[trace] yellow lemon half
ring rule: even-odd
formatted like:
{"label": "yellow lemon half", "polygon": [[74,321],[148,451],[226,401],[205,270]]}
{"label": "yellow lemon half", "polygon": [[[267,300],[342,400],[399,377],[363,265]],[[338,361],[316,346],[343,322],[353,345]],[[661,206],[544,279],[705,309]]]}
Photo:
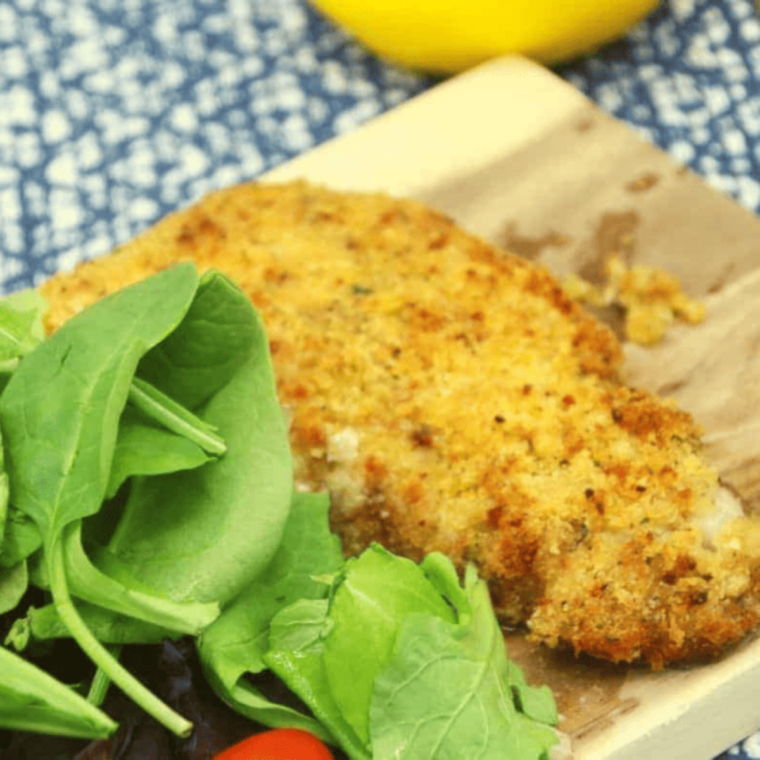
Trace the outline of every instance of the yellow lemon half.
{"label": "yellow lemon half", "polygon": [[545,63],[553,63],[591,50],[618,37],[630,26],[645,16],[658,4],[658,0],[311,0],[314,4],[335,21],[348,29],[376,53],[411,68],[437,73],[455,73],[498,55],[513,53],[523,54]]}

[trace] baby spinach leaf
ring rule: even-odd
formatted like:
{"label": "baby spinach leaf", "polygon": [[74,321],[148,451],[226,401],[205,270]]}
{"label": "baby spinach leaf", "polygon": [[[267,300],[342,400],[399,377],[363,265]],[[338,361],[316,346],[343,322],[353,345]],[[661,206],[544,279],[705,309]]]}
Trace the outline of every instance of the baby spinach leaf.
{"label": "baby spinach leaf", "polygon": [[[268,356],[268,345],[262,345],[263,330],[248,299],[223,275],[213,271],[206,274],[191,306],[181,324],[166,339],[146,353],[140,362],[137,375],[189,410],[196,411],[226,385],[237,373],[253,352]],[[266,398],[270,398],[268,361],[262,361],[260,379]]]}
{"label": "baby spinach leaf", "polygon": [[426,757],[432,760],[451,760],[462,757],[475,757],[490,760],[512,757],[525,759],[548,757],[548,750],[556,740],[554,733],[546,727],[537,729],[528,718],[517,711],[506,674],[495,670],[490,659],[470,659],[446,622],[430,616],[411,615],[402,625],[397,644],[397,653],[376,680],[371,713],[372,752],[374,760],[383,760]]}
{"label": "baby spinach leaf", "polygon": [[24,558],[15,557],[10,544],[5,540],[9,509],[8,500],[8,478],[6,473],[2,471],[3,463],[2,445],[0,443],[0,614],[13,610],[18,604],[26,591],[29,582],[27,565]]}
{"label": "baby spinach leaf", "polygon": [[4,458],[2,446],[0,442],[0,568],[5,567],[11,567],[17,565],[23,558],[18,559],[14,557],[5,558],[4,556],[8,551],[5,538],[9,512],[9,494],[8,477],[4,470]]}
{"label": "baby spinach leaf", "polygon": [[13,610],[18,605],[27,589],[28,583],[28,572],[26,562],[22,561],[15,566],[10,568],[4,568],[0,567],[0,614]]}
{"label": "baby spinach leaf", "polygon": [[18,652],[24,651],[28,645],[31,639],[31,630],[29,622],[26,618],[16,618],[6,636],[3,644],[8,647],[12,647]]}
{"label": "baby spinach leaf", "polygon": [[20,359],[42,341],[44,332],[42,320],[47,307],[45,300],[36,290],[30,289],[16,292],[0,299],[0,393],[6,385],[10,376],[17,366]]}
{"label": "baby spinach leaf", "polygon": [[474,660],[491,661],[495,672],[502,674],[514,695],[517,709],[525,715],[538,721],[553,725],[558,720],[555,702],[550,689],[546,686],[536,688],[528,686],[520,668],[514,663],[508,660],[501,629],[494,615],[488,590],[485,582],[478,578],[474,566],[468,566],[465,575],[465,590],[472,613],[472,621],[459,626],[459,637],[469,657]]}
{"label": "baby spinach leaf", "polygon": [[[164,639],[178,637],[177,632],[126,616],[77,599],[77,609],[82,619],[99,641],[109,644],[140,644],[159,643]],[[54,603],[38,608],[29,608],[24,619],[29,628],[30,635],[37,640],[45,640],[67,638],[71,636],[70,632],[59,615]]]}
{"label": "baby spinach leaf", "polygon": [[140,413],[129,405],[125,409],[120,419],[117,440],[105,498],[113,498],[128,478],[138,475],[156,475],[196,468],[210,461],[211,457],[197,444],[185,437],[149,423]]}
{"label": "baby spinach leaf", "polygon": [[0,359],[6,359],[25,355],[44,338],[43,318],[48,306],[43,296],[35,289],[26,289],[6,295],[0,301]]}
{"label": "baby spinach leaf", "polygon": [[4,648],[0,646],[0,671],[2,675],[0,682],[0,728],[90,739],[108,738],[118,727],[108,716],[81,696],[40,669]]}
{"label": "baby spinach leaf", "polygon": [[428,580],[419,566],[411,561],[394,555],[375,544],[359,557],[348,561],[343,578],[335,592],[330,611],[333,629],[324,642],[324,663],[331,691],[344,717],[364,743],[369,743],[369,707],[375,677],[390,657],[401,621],[411,613],[424,613],[454,623],[454,612]]}
{"label": "baby spinach leaf", "polygon": [[333,624],[328,615],[330,604],[328,599],[304,599],[293,602],[272,618],[270,629],[270,648],[267,653],[267,658],[273,651],[290,651],[302,653],[323,653],[323,641],[333,628]]}
{"label": "baby spinach leaf", "polygon": [[[55,635],[64,625],[108,678],[175,733],[186,734],[191,726],[142,687],[108,652],[83,617],[106,639],[128,640],[141,625],[143,638],[158,629],[199,632],[218,614],[218,601],[229,602],[269,564],[280,542],[290,505],[292,466],[283,417],[277,401],[266,336],[260,321],[246,297],[223,276],[213,272],[199,280],[193,265],[179,265],[102,300],[73,318],[48,340],[24,355],[0,399],[0,423],[8,444],[15,524],[24,528],[3,537],[3,561],[37,550],[32,524],[42,542],[39,581],[49,585],[55,606],[25,622],[27,633],[35,624],[38,634]],[[107,547],[94,548],[95,565],[84,551],[81,539],[82,520],[91,521],[90,538],[101,536],[96,517],[105,500],[128,481],[126,503],[110,500],[106,518],[118,518]],[[16,334],[27,328],[10,317]],[[28,350],[13,346],[10,359]],[[208,462],[208,454],[225,456]],[[142,418],[135,426],[135,409]]]}
{"label": "baby spinach leaf", "polygon": [[156,626],[180,633],[197,635],[219,615],[219,607],[216,603],[176,602],[152,593],[152,589],[140,589],[121,584],[99,570],[91,563],[82,546],[81,535],[81,522],[65,527],[61,541],[64,552],[65,571],[69,587],[77,597],[121,615],[127,615]]}
{"label": "baby spinach leaf", "polygon": [[[441,618],[413,613],[402,622],[392,658],[375,679],[370,713],[373,760],[398,760],[424,757],[433,760],[451,760],[462,757],[477,757],[483,760],[499,760],[505,757],[518,757],[522,760],[546,758],[558,737],[546,724],[534,722],[536,717],[550,723],[556,722],[556,710],[550,691],[529,688],[518,668],[507,660],[502,634],[492,610],[486,586],[469,568],[465,588],[472,611],[472,620],[464,626],[448,623]],[[524,712],[526,701],[531,703],[530,714]]]}
{"label": "baby spinach leaf", "polygon": [[[245,295],[220,274],[211,274],[203,278],[197,299],[177,331],[186,342],[186,356],[174,346],[175,334],[160,346],[161,375],[148,380],[194,412],[217,430],[227,445],[226,455],[192,471],[133,480],[120,521],[107,548],[94,558],[101,571],[126,584],[137,582],[173,600],[228,603],[265,569],[279,546],[290,506],[292,486],[292,463],[284,418],[277,399],[266,334],[258,316]],[[209,397],[203,389],[203,382],[217,390]],[[162,385],[173,377],[172,388]]]}
{"label": "baby spinach leaf", "polygon": [[546,686],[535,687],[528,685],[521,668],[509,659],[502,665],[513,694],[515,698],[515,703],[519,711],[527,717],[538,723],[553,726],[557,724],[558,720],[557,706],[550,688]]}
{"label": "baby spinach leaf", "polygon": [[59,540],[50,547],[46,547],[46,562],[49,572],[50,584],[54,602],[59,615],[81,648],[106,676],[112,681],[133,701],[140,706],[158,722],[180,737],[188,736],[192,731],[192,724],[165,704],[125,669],[101,643],[83,621],[72,601],[66,581],[64,550],[62,544]]}
{"label": "baby spinach leaf", "polygon": [[[4,473],[0,473],[0,477],[3,479],[2,489],[2,493],[0,493],[0,555],[2,552],[4,542],[5,526],[8,514],[8,498],[7,475]],[[0,468],[2,464],[2,448],[0,443]]]}
{"label": "baby spinach leaf", "polygon": [[109,475],[119,418],[125,405],[133,373],[142,354],[172,331],[188,309],[197,286],[197,273],[190,264],[173,268],[118,292],[77,315],[25,357],[0,398],[0,415],[15,507],[35,520],[48,546],[57,541],[65,524],[97,512],[102,502]]}
{"label": "baby spinach leaf", "polygon": [[246,673],[256,674],[268,668],[262,659],[269,646],[269,629],[272,618],[285,607],[300,599],[317,599],[326,597],[328,587],[312,579],[314,575],[338,572],[344,563],[338,539],[330,533],[328,521],[329,498],[327,494],[295,493],[281,543],[272,561],[264,573],[235,599],[200,637],[198,647],[205,674],[217,693],[239,712],[256,721],[272,727],[288,726],[305,728],[319,735],[323,732],[315,721],[286,706],[273,703],[267,699],[244,677]]}
{"label": "baby spinach leaf", "polygon": [[455,611],[438,592],[420,567],[411,561],[393,555],[376,544],[357,558],[348,561],[336,579],[331,600],[299,601],[287,607],[273,618],[270,631],[270,649],[263,656],[264,661],[308,706],[353,759],[370,758],[369,709],[375,677],[392,655],[400,624],[408,615],[419,612],[447,623],[455,623]]}
{"label": "baby spinach leaf", "polygon": [[114,660],[82,622],[71,601],[64,568],[63,533],[67,526],[98,511],[106,492],[117,435],[118,422],[128,396],[130,384],[140,357],[174,330],[186,312],[198,287],[198,275],[193,265],[179,265],[110,296],[75,316],[53,335],[25,356],[0,397],[0,415],[14,507],[32,519],[43,536],[45,560],[53,597],[61,617],[84,650],[131,697],[178,734],[190,731],[190,724],[170,710]]}
{"label": "baby spinach leaf", "polygon": [[0,567],[13,567],[30,556],[42,546],[42,537],[33,519],[9,505],[8,515],[5,524],[5,530],[2,542],[0,546]]}

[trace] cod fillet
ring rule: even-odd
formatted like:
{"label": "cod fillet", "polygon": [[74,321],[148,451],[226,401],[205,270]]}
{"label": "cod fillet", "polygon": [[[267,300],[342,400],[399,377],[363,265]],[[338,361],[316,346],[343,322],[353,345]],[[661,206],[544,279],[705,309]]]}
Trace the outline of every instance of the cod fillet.
{"label": "cod fillet", "polygon": [[758,526],[720,486],[718,474],[701,452],[700,432],[688,413],[620,381],[621,350],[613,334],[572,301],[550,274],[459,229],[448,218],[416,202],[374,194],[340,193],[302,183],[281,185],[245,184],[212,194],[193,207],[170,216],[112,254],[53,277],[40,288],[50,304],[47,326],[51,331],[79,309],[111,292],[183,259],[224,271],[248,294],[267,324],[281,401],[288,413],[299,486],[331,491],[333,524],[351,555],[375,540],[418,561],[427,551],[443,551],[461,566],[472,561],[489,583],[496,611],[507,625],[525,625],[534,639],[615,661],[647,661],[657,668],[672,661],[714,657],[755,627],[760,616],[760,544]]}

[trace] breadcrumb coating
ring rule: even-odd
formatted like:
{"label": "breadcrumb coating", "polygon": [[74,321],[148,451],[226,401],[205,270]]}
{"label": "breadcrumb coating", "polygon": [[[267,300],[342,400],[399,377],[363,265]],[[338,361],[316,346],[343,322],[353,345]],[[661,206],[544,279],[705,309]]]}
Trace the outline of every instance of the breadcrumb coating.
{"label": "breadcrumb coating", "polygon": [[259,309],[267,325],[281,400],[289,413],[299,486],[331,490],[333,524],[352,555],[374,540],[417,560],[431,550],[444,551],[461,566],[472,561],[489,583],[497,612],[507,625],[525,625],[534,639],[615,661],[648,661],[657,668],[671,661],[715,656],[758,624],[759,524],[732,506],[721,512],[718,474],[701,453],[700,432],[689,415],[662,400],[620,383],[621,350],[612,333],[571,300],[551,275],[459,229],[447,217],[416,202],[374,194],[340,193],[302,183],[282,185],[248,184],[221,191],[168,218],[112,254],[50,279],[41,289],[50,302],[49,331],[95,299],[181,260],[194,260],[201,270],[214,266],[232,276]]}

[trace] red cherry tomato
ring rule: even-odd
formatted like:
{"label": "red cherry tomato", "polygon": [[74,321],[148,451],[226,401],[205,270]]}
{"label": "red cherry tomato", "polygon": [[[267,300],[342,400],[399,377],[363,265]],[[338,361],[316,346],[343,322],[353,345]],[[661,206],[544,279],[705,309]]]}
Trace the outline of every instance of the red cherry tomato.
{"label": "red cherry tomato", "polygon": [[333,756],[328,748],[320,741],[310,733],[295,729],[277,729],[254,735],[227,749],[220,754],[216,756],[215,760],[334,760]]}

